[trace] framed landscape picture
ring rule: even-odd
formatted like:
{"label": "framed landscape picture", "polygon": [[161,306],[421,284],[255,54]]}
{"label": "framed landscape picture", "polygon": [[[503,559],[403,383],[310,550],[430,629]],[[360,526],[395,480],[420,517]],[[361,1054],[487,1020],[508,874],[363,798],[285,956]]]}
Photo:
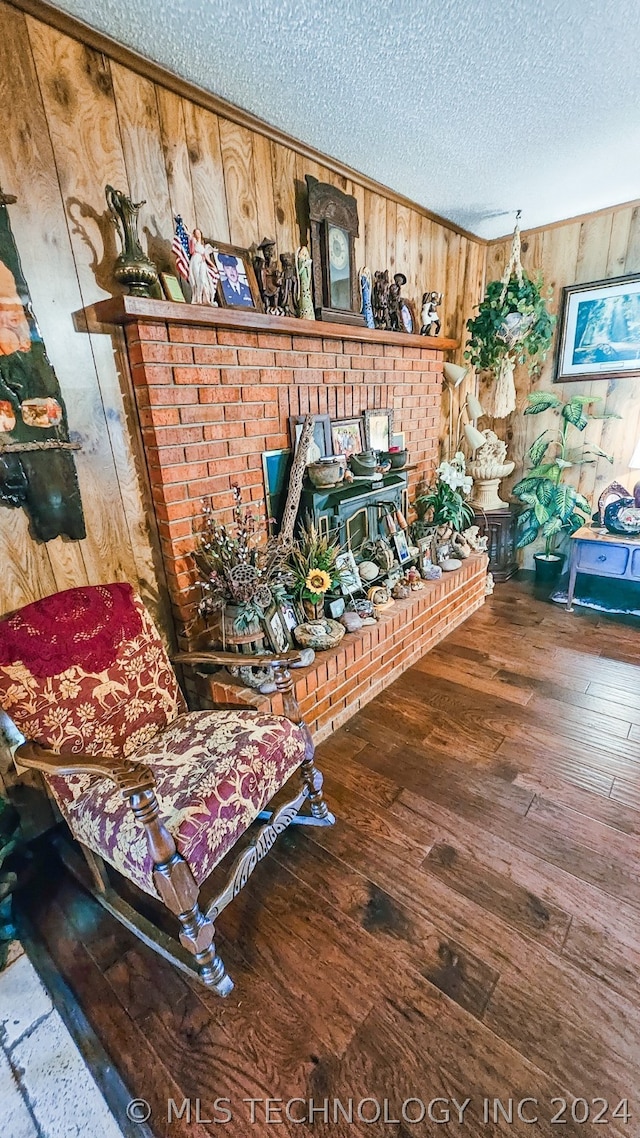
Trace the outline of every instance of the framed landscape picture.
{"label": "framed landscape picture", "polygon": [[364,411],[365,439],[367,448],[380,452],[388,452],[393,436],[393,409]]}
{"label": "framed landscape picture", "polygon": [[640,273],[628,276],[568,286],[563,289],[558,335],[554,381],[559,382],[618,378],[640,374]]}

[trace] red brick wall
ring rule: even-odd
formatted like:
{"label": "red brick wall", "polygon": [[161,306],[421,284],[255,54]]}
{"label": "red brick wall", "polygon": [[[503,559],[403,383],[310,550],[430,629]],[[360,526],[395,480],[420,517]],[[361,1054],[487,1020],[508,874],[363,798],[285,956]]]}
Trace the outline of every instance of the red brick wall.
{"label": "red brick wall", "polygon": [[128,350],[171,599],[179,625],[192,619],[199,597],[190,557],[204,497],[212,496],[215,511],[231,510],[233,483],[243,487],[245,501],[253,500],[263,513],[264,495],[261,452],[290,446],[288,416],[308,413],[327,413],[333,418],[356,416],[366,409],[392,407],[396,429],[405,432],[411,463],[419,468],[410,475],[411,490],[420,476],[436,466],[442,363],[442,351],[399,343],[381,344],[332,337],[328,325],[326,337],[242,331],[143,320],[127,326]]}
{"label": "red brick wall", "polygon": [[[233,483],[243,487],[245,500],[264,513],[262,451],[290,447],[288,416],[324,412],[334,418],[357,416],[366,409],[393,407],[395,428],[405,432],[411,463],[418,467],[410,473],[410,494],[419,478],[435,469],[437,458],[442,351],[399,341],[381,344],[332,336],[315,336],[194,326],[146,318],[127,326],[128,351],[167,576],[179,634],[192,621],[200,595],[191,561],[204,497],[211,497],[217,513],[231,513]],[[337,649],[317,655],[314,665],[296,674],[296,691],[304,715],[319,740],[331,732],[484,602],[486,555],[471,557],[461,568],[391,607],[376,625],[346,636]],[[202,708],[231,703],[278,709],[277,700],[240,687],[223,671],[212,676],[185,676],[190,701]]]}

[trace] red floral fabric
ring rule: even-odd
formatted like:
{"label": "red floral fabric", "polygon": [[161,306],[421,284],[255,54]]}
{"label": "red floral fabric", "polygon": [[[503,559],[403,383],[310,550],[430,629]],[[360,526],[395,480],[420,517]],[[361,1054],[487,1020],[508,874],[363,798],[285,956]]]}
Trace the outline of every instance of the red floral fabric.
{"label": "red floral fabric", "polygon": [[[130,757],[149,766],[156,777],[158,798],[162,817],[200,885],[305,758],[306,733],[285,718],[245,710],[185,713]],[[85,784],[77,787],[73,799],[59,797],[59,804],[75,837],[99,854],[148,893],[156,895],[152,877],[152,865],[144,832],[113,781],[85,776],[75,776]]]}
{"label": "red floral fabric", "polygon": [[34,676],[41,678],[58,675],[75,665],[85,670],[100,672],[113,665],[122,640],[133,640],[141,631],[140,612],[133,602],[133,590],[128,583],[115,583],[109,585],[70,589],[50,596],[27,606],[7,617],[2,623],[0,634],[0,666],[22,662]]}
{"label": "red floral fabric", "polygon": [[[185,704],[159,635],[140,598],[128,591],[128,614],[121,612],[117,625],[122,639],[115,645],[113,662],[103,669],[74,664],[57,674],[42,676],[34,673],[29,650],[24,651],[30,662],[15,658],[14,650],[16,642],[12,616],[0,622],[0,661],[12,656],[12,662],[0,662],[0,704],[27,738],[62,754],[85,754],[111,757],[130,754],[185,711]],[[74,798],[79,775],[50,780],[59,798]],[[50,602],[55,613],[57,600],[55,596],[36,603],[41,609]],[[126,629],[137,628],[134,637],[126,638]],[[82,589],[81,594],[100,593],[100,589]],[[23,632],[30,625],[26,620],[22,626]],[[35,634],[36,643],[40,640],[40,631]],[[84,603],[76,611],[84,612]]]}

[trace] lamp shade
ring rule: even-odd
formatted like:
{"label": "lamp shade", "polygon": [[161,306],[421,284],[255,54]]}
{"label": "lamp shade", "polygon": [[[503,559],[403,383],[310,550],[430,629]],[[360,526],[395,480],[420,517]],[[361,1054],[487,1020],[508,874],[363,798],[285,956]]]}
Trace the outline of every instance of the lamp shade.
{"label": "lamp shade", "polygon": [[443,373],[446,383],[452,388],[456,388],[463,382],[469,368],[447,362],[443,366]]}
{"label": "lamp shade", "polygon": [[485,444],[487,440],[485,436],[471,424],[467,424],[464,428],[464,432],[467,440],[474,451]]}
{"label": "lamp shade", "polygon": [[484,411],[480,402],[473,393],[468,393],[466,401],[468,410],[470,415],[473,420],[476,420],[480,418],[484,415]]}
{"label": "lamp shade", "polygon": [[640,439],[638,439],[628,465],[630,469],[640,469]]}

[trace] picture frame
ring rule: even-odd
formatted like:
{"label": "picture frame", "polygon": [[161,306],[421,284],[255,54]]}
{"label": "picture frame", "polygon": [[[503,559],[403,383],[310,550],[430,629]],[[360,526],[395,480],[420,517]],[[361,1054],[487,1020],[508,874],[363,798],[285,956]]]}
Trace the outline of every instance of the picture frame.
{"label": "picture frame", "polygon": [[393,540],[400,565],[403,565],[412,559],[408,547],[406,537],[404,531],[400,530],[393,535]]}
{"label": "picture frame", "polygon": [[360,453],[364,450],[363,439],[362,420],[359,416],[347,419],[332,420],[330,426],[332,448],[334,455],[341,455],[348,459],[351,455]]}
{"label": "picture frame", "polygon": [[360,592],[362,589],[362,582],[358,570],[354,555],[351,549],[347,549],[339,554],[336,560],[336,569],[341,572],[340,585],[340,590],[343,596],[350,596],[355,592]]}
{"label": "picture frame", "polygon": [[231,245],[210,241],[213,251],[211,255],[220,276],[217,287],[216,296],[221,307],[250,311],[263,311],[263,306],[249,250]]}
{"label": "picture frame", "polygon": [[393,438],[393,409],[377,409],[365,411],[363,416],[364,420],[365,438],[366,448],[380,452],[388,452]]}
{"label": "picture frame", "polygon": [[160,282],[166,299],[175,303],[187,303],[181,287],[178,277],[173,274],[161,272],[159,275]]}
{"label": "picture frame", "polygon": [[[320,451],[320,457],[328,457],[332,455],[331,421],[329,415],[319,415],[313,415],[314,425],[313,440]],[[306,415],[289,416],[289,426],[292,448],[295,456]],[[313,457],[308,461],[314,461]]]}
{"label": "picture frame", "polygon": [[287,449],[262,452],[262,463],[265,494],[265,504],[268,523],[273,522],[269,529],[271,537],[278,531],[288,492],[292,461],[292,451]]}
{"label": "picture frame", "polygon": [[430,532],[418,539],[416,543],[419,551],[418,560],[418,564],[421,571],[427,567],[427,563],[432,564],[437,564],[436,551],[434,547],[434,543],[437,527],[434,526]]}
{"label": "picture frame", "polygon": [[293,638],[278,605],[274,602],[265,613],[261,622],[271,649],[276,654],[290,650],[293,646]]}
{"label": "picture frame", "polygon": [[400,431],[398,432],[394,432],[392,436],[392,446],[396,447],[400,450],[406,450],[406,436],[404,431]]}
{"label": "picture frame", "polygon": [[563,288],[558,327],[554,375],[554,383],[591,380],[605,380],[640,375],[640,273],[591,282],[568,285]]}
{"label": "picture frame", "polygon": [[304,622],[304,616],[300,610],[298,603],[292,597],[283,597],[276,602],[278,611],[280,615],[282,624],[288,635],[291,647],[295,646],[293,635],[293,631],[299,624]]}

